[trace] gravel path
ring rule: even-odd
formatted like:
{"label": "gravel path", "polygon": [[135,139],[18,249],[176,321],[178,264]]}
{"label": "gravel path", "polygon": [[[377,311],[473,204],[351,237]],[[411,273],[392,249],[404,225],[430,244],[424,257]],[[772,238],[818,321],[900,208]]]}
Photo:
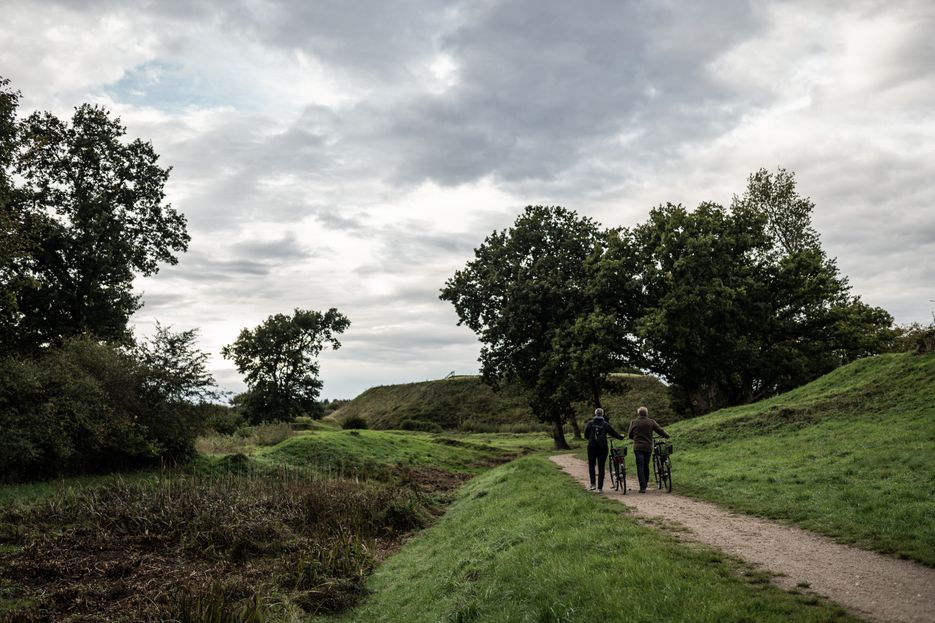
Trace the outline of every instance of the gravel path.
{"label": "gravel path", "polygon": [[[637,482],[628,479],[629,492],[625,495],[611,490],[608,477],[604,494],[634,508],[639,514],[680,524],[689,530],[688,538],[715,547],[780,575],[773,581],[788,590],[802,583],[808,583],[808,589],[850,609],[860,616],[876,621],[919,623],[935,623],[935,570],[910,561],[899,559],[841,544],[802,529],[746,515],[731,512],[709,503],[698,501],[675,494],[667,494],[651,488],[647,494],[639,494]],[[586,462],[571,455],[557,455],[550,458],[585,487],[589,484]]]}

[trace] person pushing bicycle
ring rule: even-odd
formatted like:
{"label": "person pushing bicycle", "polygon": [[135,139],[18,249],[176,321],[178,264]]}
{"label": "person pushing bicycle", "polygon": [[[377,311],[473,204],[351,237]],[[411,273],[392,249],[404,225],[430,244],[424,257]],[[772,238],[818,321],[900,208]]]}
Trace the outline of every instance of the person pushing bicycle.
{"label": "person pushing bicycle", "polygon": [[588,459],[590,483],[590,490],[595,490],[595,464],[597,464],[597,490],[602,493],[605,474],[605,466],[608,453],[608,435],[623,441],[624,437],[615,431],[604,417],[604,410],[598,407],[594,412],[594,417],[588,422],[583,436],[588,440]]}
{"label": "person pushing bicycle", "polygon": [[653,432],[657,433],[666,438],[671,437],[659,425],[654,419],[648,417],[648,409],[644,407],[639,407],[636,418],[630,421],[627,436],[633,440],[633,445],[640,493],[646,493],[649,477],[649,468],[653,447]]}

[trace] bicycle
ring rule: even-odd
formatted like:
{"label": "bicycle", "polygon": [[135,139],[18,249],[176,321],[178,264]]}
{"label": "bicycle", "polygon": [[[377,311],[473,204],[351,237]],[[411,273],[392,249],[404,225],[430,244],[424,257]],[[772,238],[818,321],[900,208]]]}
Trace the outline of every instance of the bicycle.
{"label": "bicycle", "polygon": [[610,473],[611,483],[614,490],[619,491],[622,489],[624,496],[627,491],[625,458],[627,453],[627,447],[615,448],[611,439],[609,456],[610,462]]}
{"label": "bicycle", "polygon": [[672,488],[671,471],[671,462],[670,457],[673,451],[673,447],[671,442],[658,442],[654,444],[653,455],[653,473],[659,489],[665,488],[667,492],[671,492]]}

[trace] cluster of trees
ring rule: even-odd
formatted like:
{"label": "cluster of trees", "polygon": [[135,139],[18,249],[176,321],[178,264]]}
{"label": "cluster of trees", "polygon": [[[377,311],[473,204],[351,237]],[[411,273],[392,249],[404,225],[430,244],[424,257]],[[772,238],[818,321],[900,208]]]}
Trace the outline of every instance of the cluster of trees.
{"label": "cluster of trees", "polygon": [[483,376],[489,383],[518,382],[529,390],[531,406],[540,419],[552,423],[556,447],[567,447],[561,426],[572,414],[571,401],[589,399],[596,407],[613,370],[632,365],[665,377],[684,410],[697,414],[766,397],[796,387],[850,360],[886,350],[894,338],[891,315],[852,296],[847,280],[824,251],[810,221],[814,203],[797,193],[793,174],[780,168],[775,174],[762,169],[749,177],[746,191],[728,207],[706,202],[691,210],[670,203],[651,210],[647,221],[632,228],[602,229],[597,223],[562,207],[528,206],[510,229],[492,233],[475,252],[475,258],[446,282],[440,296],[453,304],[461,322],[477,332],[482,343],[481,362]]}
{"label": "cluster of trees", "polygon": [[195,331],[175,333],[159,325],[150,340],[135,341],[127,321],[142,304],[131,288],[135,275],[153,275],[162,263],[174,264],[189,242],[185,218],[165,202],[164,187],[170,169],[161,167],[150,142],[125,140],[126,129],[102,107],[78,106],[69,122],[43,111],[18,119],[19,93],[0,77],[0,397],[0,472],[10,479],[60,472],[186,458],[192,451],[194,405],[216,397],[205,365],[207,356],[194,348]]}
{"label": "cluster of trees", "polygon": [[[81,105],[67,122],[45,111],[20,118],[16,115],[21,95],[0,77],[0,431],[0,472],[6,480],[187,459],[194,453],[194,439],[217,414],[219,394],[207,367],[208,355],[196,349],[197,331],[174,332],[158,324],[152,338],[137,341],[129,327],[129,319],[143,304],[131,287],[136,276],[155,274],[162,264],[175,264],[190,242],[185,217],[166,203],[164,189],[171,169],[161,166],[150,142],[126,139],[126,129],[101,106]],[[253,330],[246,330],[222,352],[245,374],[249,389],[235,404],[249,421],[290,420],[300,414],[321,415],[317,357],[326,344],[339,348],[337,337],[350,322],[333,308],[324,313],[296,309],[294,315],[274,315]]]}

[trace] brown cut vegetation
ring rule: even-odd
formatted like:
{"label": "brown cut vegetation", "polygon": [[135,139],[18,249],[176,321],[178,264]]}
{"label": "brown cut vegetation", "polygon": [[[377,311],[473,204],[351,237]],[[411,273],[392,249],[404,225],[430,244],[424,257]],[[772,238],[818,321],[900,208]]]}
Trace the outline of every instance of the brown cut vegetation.
{"label": "brown cut vegetation", "polygon": [[404,535],[425,525],[438,511],[439,495],[458,485],[466,476],[426,469],[409,471],[405,482],[385,483],[344,480],[311,481],[288,477],[221,475],[203,477],[175,475],[134,482],[117,479],[104,486],[66,492],[32,504],[3,511],[0,518],[0,621],[265,621],[268,614],[336,612],[351,605],[365,593],[364,580],[378,560],[397,547]]}

